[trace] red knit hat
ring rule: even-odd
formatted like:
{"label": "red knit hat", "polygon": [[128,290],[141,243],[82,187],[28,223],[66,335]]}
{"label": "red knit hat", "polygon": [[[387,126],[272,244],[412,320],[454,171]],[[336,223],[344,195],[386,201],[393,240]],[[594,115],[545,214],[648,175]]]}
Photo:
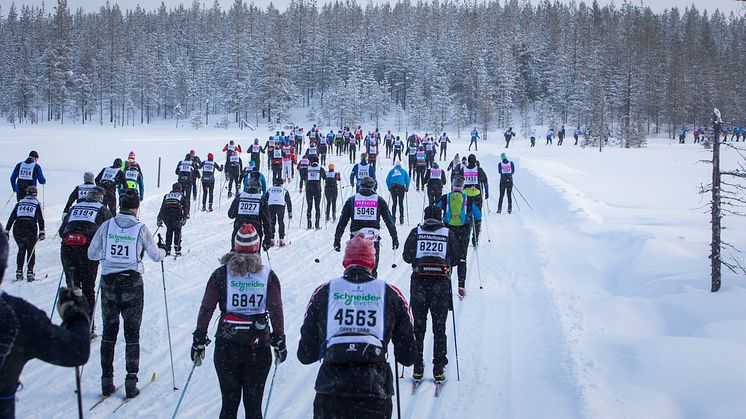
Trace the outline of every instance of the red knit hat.
{"label": "red knit hat", "polygon": [[213,159],[214,157],[214,156],[212,153],[208,153],[207,157],[209,158],[207,159]]}
{"label": "red knit hat", "polygon": [[353,265],[362,266],[372,271],[375,266],[375,253],[374,242],[366,238],[361,232],[347,242],[344,257],[342,264],[345,269]]}
{"label": "red knit hat", "polygon": [[249,223],[246,223],[240,228],[234,239],[233,251],[240,253],[258,253],[260,250],[260,239],[253,225]]}

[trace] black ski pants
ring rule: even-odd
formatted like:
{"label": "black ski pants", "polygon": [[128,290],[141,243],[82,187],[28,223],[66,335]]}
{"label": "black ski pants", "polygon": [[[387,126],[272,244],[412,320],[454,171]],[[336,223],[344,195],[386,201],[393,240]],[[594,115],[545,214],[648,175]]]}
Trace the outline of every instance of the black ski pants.
{"label": "black ski pants", "polygon": [[351,164],[355,163],[356,159],[356,144],[349,144],[349,154],[348,152],[350,162]]}
{"label": "black ski pants", "polygon": [[401,161],[402,161],[402,150],[400,149],[394,149],[393,154],[392,163],[395,162],[396,162],[398,156],[398,160]]}
{"label": "black ski pants", "polygon": [[428,205],[434,205],[436,201],[442,197],[443,187],[441,181],[429,181],[427,187]]}
{"label": "black ski pants", "polygon": [[275,224],[278,224],[279,238],[284,240],[285,234],[285,205],[268,205],[269,210],[271,231],[269,233],[269,238],[274,240],[275,234]]}
{"label": "black ski pants", "polygon": [[501,211],[505,194],[507,193],[508,211],[512,211],[512,190],[513,186],[512,177],[511,177],[501,180],[499,186],[500,192],[498,204],[498,211]]}
{"label": "black ski pants", "polygon": [[101,347],[101,359],[102,377],[107,378],[113,377],[114,372],[113,367],[115,348],[121,316],[124,328],[126,369],[129,378],[135,378],[139,370],[139,360],[140,350],[139,343],[144,301],[144,293],[141,276],[138,272],[129,270],[123,272],[104,275],[101,280],[101,304],[103,323],[103,329]]}
{"label": "black ski pants", "polygon": [[219,419],[233,419],[237,417],[239,406],[243,398],[245,419],[262,419],[262,401],[266,380],[272,364],[272,356],[270,348],[266,346],[255,348],[248,344],[241,343],[220,337],[216,339],[214,358],[214,366],[218,377],[222,398],[222,404]]}
{"label": "black ski pants", "polygon": [[391,398],[382,400],[376,399],[355,399],[317,393],[314,401],[313,410],[313,419],[391,419],[392,415],[393,406]]}
{"label": "black ski pants", "polygon": [[415,370],[423,371],[424,362],[423,355],[424,340],[427,329],[427,317],[429,311],[433,324],[433,335],[434,341],[432,362],[434,370],[443,370],[448,363],[447,354],[446,322],[451,304],[451,284],[447,278],[421,277],[414,272],[411,277],[410,298],[410,305],[414,321],[414,332],[418,357],[415,363]]}
{"label": "black ski pants", "polygon": [[38,231],[36,222],[26,218],[16,222],[13,226],[13,237],[18,247],[18,251],[16,260],[17,270],[22,271],[25,264],[27,263],[27,271],[33,273],[35,265],[36,253],[34,250],[38,240]]}
{"label": "black ski pants", "polygon": [[272,179],[281,179],[282,177],[282,162],[280,161],[279,163],[275,163],[271,165],[272,173]]}
{"label": "black ski pants", "polygon": [[456,241],[453,244],[453,251],[452,266],[458,266],[458,280],[459,286],[463,286],[465,283],[467,272],[467,263],[466,263],[469,244],[469,239],[471,234],[472,228],[471,224],[467,224],[460,226],[453,226],[446,224],[446,227],[453,231],[456,237]]}
{"label": "black ski pants", "polygon": [[191,207],[192,179],[191,177],[186,179],[182,178],[178,178],[178,183],[180,183],[182,191],[185,197],[186,205],[186,212],[188,215]]}
{"label": "black ski pants", "polygon": [[107,206],[112,214],[117,214],[117,195],[116,188],[112,187],[110,188],[106,188],[106,191],[103,204]]}
{"label": "black ski pants", "polygon": [[332,188],[327,188],[325,187],[324,191],[326,200],[325,217],[326,220],[329,220],[330,216],[330,211],[332,217],[336,220],[336,210],[337,212],[336,206],[338,195],[338,190],[336,187]]}
{"label": "black ski pants", "polygon": [[89,245],[76,246],[66,245],[63,239],[61,246],[61,261],[68,288],[72,288],[76,287],[81,288],[83,293],[87,300],[89,309],[89,317],[92,321],[92,316],[95,304],[95,285],[99,262],[88,259],[87,254]]}
{"label": "black ski pants", "polygon": [[411,176],[415,174],[416,162],[416,157],[413,155],[409,155],[408,160],[408,172]]}
{"label": "black ski pants", "polygon": [[320,205],[321,197],[321,191],[319,187],[315,187],[309,186],[306,190],[307,219],[311,222],[312,216],[312,212],[314,205],[316,212],[315,221],[318,222],[320,221],[321,211]]}
{"label": "black ski pants", "polygon": [[440,147],[439,155],[439,159],[443,161],[447,160],[447,143],[442,143]]}
{"label": "black ski pants", "polygon": [[210,180],[202,180],[202,207],[204,208],[208,207],[212,210],[214,191],[215,181],[214,178]]}
{"label": "black ski pants", "polygon": [[468,147],[469,152],[471,150],[471,146],[473,145],[475,146],[475,150],[478,151],[478,140],[474,139],[472,139]]}
{"label": "black ski pants", "polygon": [[425,188],[425,173],[427,168],[426,165],[419,165],[419,163],[416,167],[416,185],[418,190],[420,190],[420,188]]}
{"label": "black ski pants", "polygon": [[390,189],[392,201],[391,206],[391,212],[392,216],[396,221],[396,216],[397,208],[399,208],[400,220],[404,220],[404,205],[405,189],[404,185],[398,184],[393,184],[391,190]]}
{"label": "black ski pants", "polygon": [[228,179],[228,192],[232,191],[232,187],[235,181],[235,195],[238,195],[240,186],[239,174],[233,172],[229,172],[227,173]]}

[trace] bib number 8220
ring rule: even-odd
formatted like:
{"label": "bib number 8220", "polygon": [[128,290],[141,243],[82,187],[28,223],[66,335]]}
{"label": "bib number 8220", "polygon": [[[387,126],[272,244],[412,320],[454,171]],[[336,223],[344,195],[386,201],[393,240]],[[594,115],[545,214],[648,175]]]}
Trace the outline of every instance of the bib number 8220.
{"label": "bib number 8220", "polygon": [[333,318],[338,322],[339,325],[353,326],[362,326],[375,327],[377,323],[376,314],[376,310],[339,309]]}
{"label": "bib number 8220", "polygon": [[420,241],[419,246],[419,251],[432,252],[444,252],[444,242],[424,241]]}

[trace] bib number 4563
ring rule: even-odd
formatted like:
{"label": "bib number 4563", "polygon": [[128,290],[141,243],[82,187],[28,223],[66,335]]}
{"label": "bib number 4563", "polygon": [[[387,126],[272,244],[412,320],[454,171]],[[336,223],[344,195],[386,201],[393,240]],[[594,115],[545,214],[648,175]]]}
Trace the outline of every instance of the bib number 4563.
{"label": "bib number 4563", "polygon": [[338,322],[339,325],[353,326],[362,326],[375,327],[377,323],[376,314],[376,310],[339,309],[333,318]]}

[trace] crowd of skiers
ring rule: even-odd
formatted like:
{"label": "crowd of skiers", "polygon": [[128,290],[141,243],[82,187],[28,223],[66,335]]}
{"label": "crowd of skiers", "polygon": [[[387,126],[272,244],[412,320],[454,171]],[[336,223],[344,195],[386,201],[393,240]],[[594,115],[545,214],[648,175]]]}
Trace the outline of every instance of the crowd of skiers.
{"label": "crowd of skiers", "polygon": [[[489,196],[489,178],[474,154],[448,160],[447,148],[451,140],[445,135],[413,134],[403,139],[390,133],[346,129],[324,135],[315,126],[306,133],[299,127],[287,133],[278,132],[261,145],[256,138],[246,151],[232,140],[223,149],[225,160],[218,163],[211,152],[204,161],[192,150],[177,162],[172,189],[164,195],[156,220],[157,231],[165,226],[165,241],[139,220],[140,205],[144,197],[143,172],[132,151],[125,162],[117,158],[96,175],[86,171],[82,183],[73,189],[63,211],[63,220],[58,232],[65,287],[59,290],[60,328],[38,313],[13,322],[13,310],[34,310],[28,303],[0,293],[0,318],[12,327],[0,332],[0,413],[13,418],[14,400],[24,362],[35,357],[60,365],[82,365],[87,361],[90,341],[98,337],[93,321],[96,305],[100,303],[103,323],[100,343],[102,400],[123,388],[127,399],[137,396],[144,289],[144,255],[159,263],[170,255],[183,256],[182,229],[196,210],[191,207],[201,193],[201,211],[213,212],[214,196],[226,190],[232,201],[227,212],[233,223],[229,249],[207,282],[191,344],[191,360],[199,367],[211,342],[206,332],[216,307],[220,312],[213,359],[222,395],[221,417],[235,417],[242,400],[246,417],[261,418],[264,387],[274,357],[277,365],[287,358],[280,277],[262,262],[261,253],[276,245],[287,246],[285,215],[292,220],[293,207],[288,186],[297,181],[297,190],[305,195],[307,229],[320,229],[322,211],[326,222],[337,222],[331,247],[341,253],[343,236],[348,233],[341,275],[314,290],[301,329],[297,358],[304,364],[322,361],[317,378],[313,417],[392,417],[393,376],[387,361],[388,342],[393,342],[396,361],[403,366],[413,366],[413,392],[424,377],[423,350],[428,311],[432,317],[434,336],[432,378],[440,387],[444,382],[447,359],[446,320],[453,307],[451,273],[457,271],[456,293],[461,300],[466,296],[467,250],[479,244],[483,207]],[[16,280],[33,281],[36,243],[45,239],[45,221],[37,187],[46,183],[36,151],[15,168],[11,180],[17,199],[0,242],[0,267],[5,268],[10,230],[18,246]],[[400,247],[396,221],[403,225],[409,217],[407,194],[412,183],[423,194],[422,204],[416,211],[424,220],[407,235],[401,258],[412,266],[410,308],[402,292],[378,276],[382,221],[386,227],[393,251]],[[499,213],[507,194],[507,213],[512,212],[512,179],[516,167],[503,152],[498,168],[500,179]],[[123,386],[116,385],[113,365],[120,320],[124,333],[125,377]],[[327,155],[333,153],[354,162],[347,187]],[[380,158],[391,159],[393,167],[379,183],[376,167]],[[337,201],[346,187],[352,188],[348,198],[337,209]],[[262,154],[266,155],[266,172],[271,178],[269,188],[263,171]],[[216,193],[217,171],[224,174]],[[13,344],[30,338],[28,346]],[[96,278],[100,267],[101,276],[96,293]],[[248,153],[246,167],[240,155]],[[437,161],[449,161],[444,170]],[[389,201],[381,194],[386,188]]]}

